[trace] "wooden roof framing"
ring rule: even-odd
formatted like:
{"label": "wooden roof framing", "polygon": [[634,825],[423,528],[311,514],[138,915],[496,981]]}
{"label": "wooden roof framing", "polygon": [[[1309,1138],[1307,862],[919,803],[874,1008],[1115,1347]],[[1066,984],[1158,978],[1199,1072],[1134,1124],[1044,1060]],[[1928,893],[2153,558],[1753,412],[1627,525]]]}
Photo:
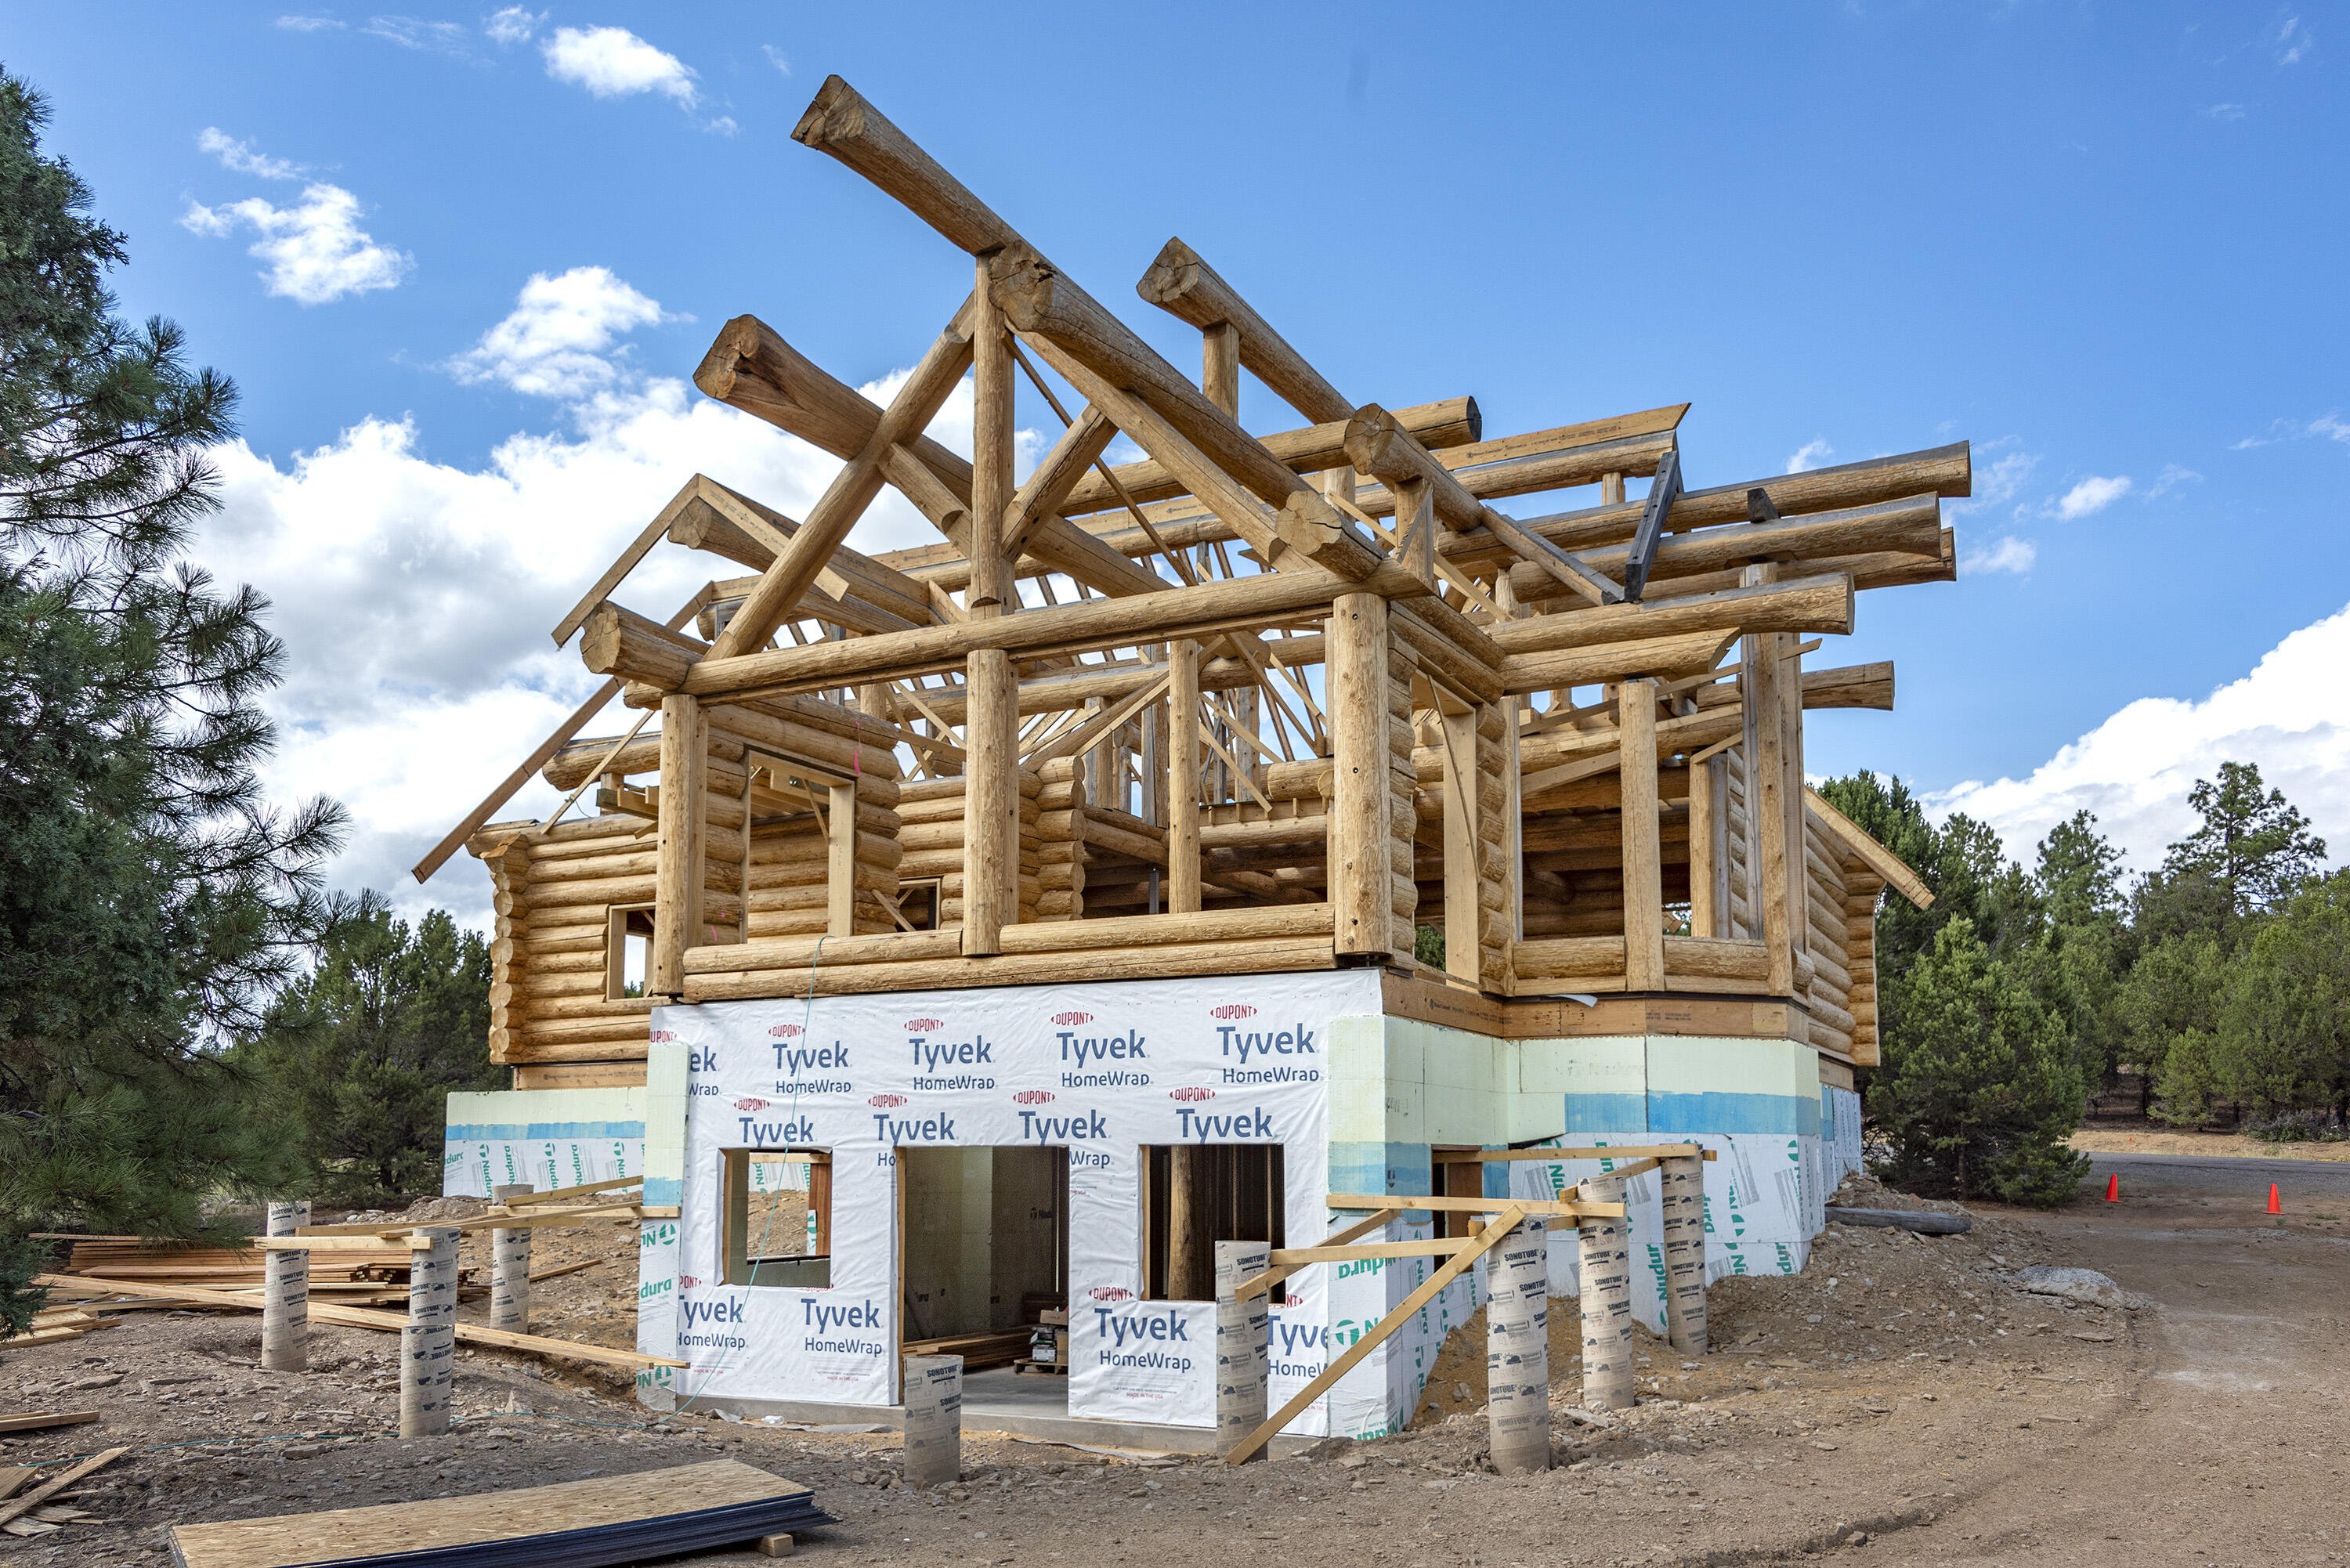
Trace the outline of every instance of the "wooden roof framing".
{"label": "wooden roof framing", "polygon": [[[1513,929],[1534,979],[1575,978],[1616,950],[1617,976],[1761,983],[1755,961],[1711,931],[1758,929],[1764,906],[1857,898],[1881,885],[1922,896],[1914,875],[1799,784],[1804,710],[1891,706],[1891,669],[1802,670],[1803,637],[1850,632],[1859,590],[1954,577],[1955,548],[1939,501],[1970,493],[1965,443],[1831,468],[1688,489],[1679,432],[1687,403],[1491,437],[1471,396],[1389,409],[1347,397],[1187,244],[1170,239],[1137,283],[1139,296],[1202,334],[1201,377],[1180,371],[837,77],[818,92],[794,137],[869,181],[971,259],[972,288],[884,408],[819,368],[755,316],[728,320],[693,376],[699,389],[838,458],[841,469],[800,519],[705,475],[693,475],[555,629],[632,706],[785,726],[857,756],[868,745],[910,757],[909,779],[964,780],[960,815],[975,823],[1019,811],[1013,774],[1115,752],[1122,782],[1151,730],[1222,782],[1162,821],[1081,802],[1115,853],[1164,868],[1179,888],[1196,865],[1212,898],[1336,902],[1333,868],[1374,842],[1349,836],[1345,732],[1388,724],[1353,688],[1367,654],[1345,616],[1375,615],[1409,697],[1393,741],[1398,887],[1458,877],[1482,852],[1443,826],[1499,768],[1526,885],[1555,929]],[[1633,939],[1586,929],[1571,885],[1609,874],[1612,843],[1632,881],[1690,877],[1691,904],[1721,911],[1659,953],[1627,897],[1611,916]],[[661,737],[577,739],[593,702],[532,759],[559,788],[674,763]],[[710,554],[749,574],[717,577],[665,625],[618,600],[633,568],[663,544]],[[886,489],[939,529],[938,545],[865,555],[845,540]],[[1026,479],[1014,484],[1008,452],[1020,379],[1048,404],[1057,434]],[[1824,941],[1818,961],[1769,968],[1783,994],[1816,976],[1827,1016],[1862,993]],[[966,375],[979,394],[974,461],[923,432]],[[1243,369],[1295,410],[1303,424],[1257,437],[1235,418]],[[1521,516],[1500,503],[1595,483],[1599,504]],[[1043,955],[1035,938],[967,929],[962,952]],[[1711,895],[1694,888],[1710,833],[1716,876],[1745,867]],[[451,837],[462,842],[509,795],[526,768]],[[718,973],[722,960],[677,958],[670,976]],[[749,782],[740,842],[748,931]],[[1113,465],[1105,453],[1123,435],[1144,457]],[[1651,845],[1635,855],[1628,822],[1645,815]],[[1792,881],[1778,888],[1758,868],[1767,856]],[[1323,920],[1343,945],[1350,912]]]}

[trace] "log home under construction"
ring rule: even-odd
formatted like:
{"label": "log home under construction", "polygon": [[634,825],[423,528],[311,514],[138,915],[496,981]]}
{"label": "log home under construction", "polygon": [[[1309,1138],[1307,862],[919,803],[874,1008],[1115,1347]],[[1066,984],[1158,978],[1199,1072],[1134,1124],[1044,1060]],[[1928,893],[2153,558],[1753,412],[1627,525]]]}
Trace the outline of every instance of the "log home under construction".
{"label": "log home under construction", "polygon": [[[1341,1196],[1557,1194],[1589,1161],[1481,1163],[1478,1151],[1691,1140],[1723,1154],[1704,1174],[1711,1272],[1799,1269],[1825,1192],[1858,1156],[1851,1069],[1877,1060],[1872,924],[1886,888],[1925,901],[1915,876],[1804,784],[1805,712],[1893,705],[1890,666],[1821,667],[1821,639],[1852,630],[1856,593],[1954,578],[1939,498],[1970,493],[1966,445],[1700,489],[1684,487],[1679,406],[1491,439],[1470,396],[1388,410],[1341,392],[1180,239],[1145,270],[1137,292],[1201,334],[1197,379],[1167,361],[837,78],[795,131],[929,223],[972,268],[972,291],[885,408],[826,373],[754,316],[729,320],[693,377],[702,390],[839,458],[832,484],[802,519],[695,474],[555,630],[607,684],[421,867],[467,847],[493,874],[497,922],[491,1042],[515,1091],[452,1100],[451,1190],[641,1174],[646,1183],[639,1348],[693,1363],[644,1390],[763,1414],[892,1405],[899,1350],[941,1347],[1047,1372],[1053,1418],[1207,1427],[1211,1241],[1310,1244],[1349,1218]],[[1300,1272],[1274,1304],[1273,1395],[1286,1397],[1428,1275],[1429,1259],[1394,1258],[1328,1281]],[[1436,1339],[1475,1308],[1473,1275],[1338,1380],[1289,1430],[1370,1434],[1408,1420]],[[631,570],[672,547],[731,564],[673,614],[623,604]],[[844,541],[886,486],[937,524],[937,545],[868,556]],[[1297,412],[1295,428],[1253,436],[1235,420],[1243,369]],[[922,433],[966,375],[976,391],[971,461]],[[555,819],[483,824],[535,772],[568,794]],[[1013,460],[1017,406],[1060,434],[1024,478]],[[1385,1227],[1390,1240],[1451,1234],[1466,1214],[1409,1209]],[[638,713],[622,732],[576,738],[615,694]],[[1106,461],[1121,435],[1145,460]]]}

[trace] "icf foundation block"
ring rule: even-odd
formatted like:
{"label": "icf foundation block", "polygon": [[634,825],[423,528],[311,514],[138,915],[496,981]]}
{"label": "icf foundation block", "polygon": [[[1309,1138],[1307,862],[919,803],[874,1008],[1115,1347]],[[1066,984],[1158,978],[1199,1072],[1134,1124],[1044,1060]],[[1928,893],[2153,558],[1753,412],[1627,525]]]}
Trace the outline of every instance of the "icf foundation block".
{"label": "icf foundation block", "polygon": [[[307,1342],[308,1272],[307,1252],[301,1251],[269,1251],[265,1256],[261,1365],[265,1371],[299,1372],[307,1369]],[[272,1201],[267,1206],[266,1235],[290,1236],[309,1221],[309,1202]]]}
{"label": "icf foundation block", "polygon": [[411,1251],[409,1321],[401,1332],[401,1368],[400,1437],[411,1438],[445,1433],[451,1426],[455,1314],[458,1282],[458,1243],[463,1231],[457,1227],[425,1227],[414,1232],[432,1243],[429,1249]]}
{"label": "icf foundation block", "polygon": [[[530,1277],[533,1231],[527,1227],[494,1229],[491,1326],[501,1331],[527,1334],[530,1310]],[[502,1204],[513,1197],[529,1194],[535,1189],[529,1184],[494,1186],[492,1194],[494,1202]]]}
{"label": "icf foundation block", "polygon": [[[1586,1408],[1630,1408],[1635,1397],[1632,1345],[1628,1226],[1625,1219],[1585,1217],[1578,1221],[1584,1402]],[[1627,1185],[1623,1178],[1602,1178],[1585,1181],[1576,1189],[1579,1199],[1592,1203],[1621,1204]]]}
{"label": "icf foundation block", "polygon": [[931,1487],[960,1480],[961,1409],[963,1361],[959,1355],[922,1355],[903,1357],[905,1425],[902,1475],[909,1486]]}
{"label": "icf foundation block", "polygon": [[[1216,1453],[1226,1457],[1263,1424],[1268,1414],[1270,1292],[1261,1292],[1244,1302],[1237,1297],[1238,1286],[1270,1267],[1270,1246],[1263,1242],[1215,1242]],[[1259,1445],[1251,1459],[1265,1459],[1269,1445]]]}
{"label": "icf foundation block", "polygon": [[1489,1442],[1492,1460],[1498,1473],[1510,1476],[1548,1469],[1550,1461],[1548,1410],[1548,1281],[1546,1226],[1544,1218],[1529,1216],[1485,1255]]}

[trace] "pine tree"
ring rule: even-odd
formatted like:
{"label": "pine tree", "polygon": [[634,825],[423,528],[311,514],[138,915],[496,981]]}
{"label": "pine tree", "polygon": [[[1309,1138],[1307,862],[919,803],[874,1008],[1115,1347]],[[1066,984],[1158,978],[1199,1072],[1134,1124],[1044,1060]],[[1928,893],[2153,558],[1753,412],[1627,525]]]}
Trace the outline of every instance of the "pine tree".
{"label": "pine tree", "polygon": [[2224,762],[2218,781],[2198,780],[2189,800],[2202,820],[2194,832],[2170,846],[2161,867],[2136,889],[2137,924],[2148,940],[2195,931],[2210,932],[2232,946],[2250,936],[2245,924],[2277,909],[2313,876],[2326,856],[2325,843],[2310,832],[2307,819],[2276,789],[2266,789],[2255,764]]}
{"label": "pine tree", "polygon": [[1884,1042],[1884,1063],[1867,1094],[1868,1110],[1890,1150],[1877,1172],[1897,1186],[1919,1193],[2051,1206],[2069,1196],[2089,1163],[2066,1145],[2085,1104],[2082,1078],[2059,1023],[2036,1002],[2020,979],[1977,938],[1971,920],[1959,916],[1937,932],[1933,948],[1898,982],[1903,1026]]}
{"label": "pine tree", "polygon": [[277,680],[284,653],[261,623],[266,603],[249,588],[222,591],[178,558],[194,523],[218,504],[206,448],[233,433],[234,386],[212,370],[189,369],[180,330],[160,317],[135,327],[118,319],[102,278],[127,256],[123,235],[89,217],[90,193],[65,163],[40,152],[46,102],[22,80],[0,73],[0,1232],[72,1227],[173,1235],[203,1234],[206,1198],[282,1177],[284,1164],[213,1044],[256,1016],[263,997],[296,970],[319,918],[318,867],[336,844],[341,814],[322,799],[281,816],[264,801],[255,772],[274,737],[257,700]]}
{"label": "pine tree", "polygon": [[338,907],[315,970],[280,992],[259,1030],[235,1052],[263,1079],[273,1120],[303,1161],[303,1189],[317,1197],[357,1205],[398,1200],[439,1189],[447,1092],[503,1086],[487,1050],[489,954],[479,934],[459,931],[445,911],[430,911],[414,929],[393,917],[383,895],[370,892]]}
{"label": "pine tree", "polygon": [[2268,1114],[2319,1106],[2350,1118],[2350,870],[2310,883],[2256,933],[2241,962],[2217,1041],[2217,1077],[2230,1096]]}

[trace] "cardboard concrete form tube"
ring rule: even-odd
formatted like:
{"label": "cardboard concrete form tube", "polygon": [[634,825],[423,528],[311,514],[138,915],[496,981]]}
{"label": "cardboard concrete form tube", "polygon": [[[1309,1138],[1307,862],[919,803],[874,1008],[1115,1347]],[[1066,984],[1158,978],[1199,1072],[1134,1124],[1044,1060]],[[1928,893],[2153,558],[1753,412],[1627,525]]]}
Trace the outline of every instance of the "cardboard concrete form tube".
{"label": "cardboard concrete form tube", "polygon": [[1486,1370],[1490,1454],[1496,1470],[1504,1476],[1534,1473],[1550,1469],[1549,1419],[1547,1220],[1529,1214],[1504,1241],[1486,1252],[1482,1262],[1486,1289]]}
{"label": "cardboard concrete form tube", "polygon": [[[1216,1453],[1228,1458],[1265,1418],[1268,1407],[1270,1303],[1262,1290],[1243,1300],[1237,1293],[1241,1285],[1267,1272],[1272,1251],[1267,1242],[1216,1241],[1214,1246]],[[1269,1458],[1262,1447],[1251,1458]]]}
{"label": "cardboard concrete form tube", "polygon": [[[1580,1305],[1583,1347],[1583,1405],[1590,1409],[1629,1409],[1634,1404],[1637,1390],[1631,1336],[1629,1220],[1584,1216],[1578,1221]],[[1587,1203],[1621,1205],[1626,1183],[1621,1178],[1599,1178],[1579,1183],[1576,1199]]]}
{"label": "cardboard concrete form tube", "polygon": [[[525,1228],[494,1228],[492,1232],[493,1267],[491,1306],[491,1326],[503,1332],[528,1333],[530,1308],[531,1229]],[[534,1193],[533,1184],[494,1185],[492,1198],[494,1204],[505,1204],[515,1198]]]}
{"label": "cardboard concrete form tube", "polygon": [[452,1414],[454,1335],[460,1228],[427,1226],[417,1232],[432,1242],[430,1251],[411,1252],[409,1319],[401,1331],[400,1435],[406,1439],[447,1432]]}
{"label": "cardboard concrete form tube", "polygon": [[[272,1251],[266,1255],[260,1363],[265,1371],[301,1372],[307,1369],[307,1332],[308,1317],[308,1260],[304,1251]],[[309,1222],[309,1202],[273,1200],[267,1205],[266,1235],[289,1238]]]}
{"label": "cardboard concrete form tube", "polygon": [[903,1447],[903,1479],[909,1486],[929,1488],[961,1480],[962,1402],[964,1358],[955,1355],[909,1355],[902,1357],[904,1424]]}

